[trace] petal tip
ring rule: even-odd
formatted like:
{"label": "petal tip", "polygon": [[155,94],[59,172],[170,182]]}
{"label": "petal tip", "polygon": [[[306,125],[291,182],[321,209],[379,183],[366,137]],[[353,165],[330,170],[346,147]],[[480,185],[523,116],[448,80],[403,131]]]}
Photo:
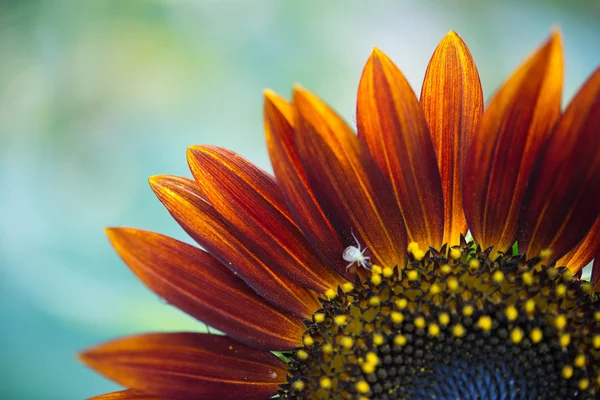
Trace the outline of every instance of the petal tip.
{"label": "petal tip", "polygon": [[269,88],[267,88],[263,90],[263,95],[265,104],[269,103],[274,104],[282,99],[282,97],[273,90]]}
{"label": "petal tip", "polygon": [[388,56],[382,50],[375,46],[374,46],[372,50],[371,54],[368,61],[370,61],[376,59],[388,59]]}
{"label": "petal tip", "polygon": [[166,180],[166,175],[153,175],[148,178],[148,182],[150,186],[153,190],[160,188],[164,183]]}

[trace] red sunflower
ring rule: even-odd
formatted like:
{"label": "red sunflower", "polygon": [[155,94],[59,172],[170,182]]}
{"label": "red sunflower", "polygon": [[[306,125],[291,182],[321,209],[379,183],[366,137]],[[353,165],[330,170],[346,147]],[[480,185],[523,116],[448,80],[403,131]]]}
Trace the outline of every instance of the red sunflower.
{"label": "red sunflower", "polygon": [[[131,389],[95,397],[99,399],[267,399],[271,397],[323,399],[501,399],[597,398],[600,392],[600,315],[598,298],[600,267],[596,260],[590,281],[580,280],[582,268],[600,254],[600,69],[593,73],[563,112],[561,106],[563,63],[561,39],[556,33],[509,78],[484,109],[478,72],[465,43],[452,31],[442,40],[429,63],[419,101],[401,72],[380,50],[374,50],[365,67],[358,89],[357,134],[331,108],[304,88],[295,87],[291,103],[267,90],[264,105],[265,130],[275,178],[231,151],[213,146],[192,146],[187,153],[193,179],[165,175],[150,178],[151,187],[175,219],[204,250],[155,233],[129,228],[111,228],[106,231],[115,249],[135,274],[163,299],[225,335],[193,333],[153,333],[119,339],[85,351],[80,357],[89,367]],[[464,240],[469,229],[474,240]]]}

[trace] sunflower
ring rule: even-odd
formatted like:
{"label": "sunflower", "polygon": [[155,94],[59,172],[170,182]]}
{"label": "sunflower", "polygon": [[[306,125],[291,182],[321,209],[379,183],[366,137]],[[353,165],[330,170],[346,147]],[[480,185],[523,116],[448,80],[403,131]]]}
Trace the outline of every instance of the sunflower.
{"label": "sunflower", "polygon": [[[203,249],[155,233],[129,228],[109,228],[106,233],[117,252],[138,277],[161,298],[224,334],[184,333],[139,334],[103,344],[81,353],[82,362],[129,389],[96,397],[100,399],[295,399],[593,399],[600,395],[600,314],[598,297],[600,269],[600,69],[595,70],[562,113],[563,56],[560,34],[554,33],[497,91],[484,111],[479,75],[468,49],[458,35],[451,31],[434,50],[418,100],[402,73],[385,54],[375,48],[366,64],[358,87],[357,135],[329,106],[305,89],[295,86],[291,103],[270,91],[265,91],[264,114],[266,137],[275,177],[228,150],[213,146],[192,146],[186,155],[194,179],[171,176],[150,177],[151,189],[181,226]],[[590,281],[581,280],[582,268],[596,258]]]}

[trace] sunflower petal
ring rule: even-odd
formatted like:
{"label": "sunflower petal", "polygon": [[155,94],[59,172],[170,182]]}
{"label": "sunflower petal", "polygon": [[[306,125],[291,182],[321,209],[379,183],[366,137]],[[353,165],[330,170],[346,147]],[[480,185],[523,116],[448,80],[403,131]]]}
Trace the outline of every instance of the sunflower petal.
{"label": "sunflower petal", "polygon": [[264,114],[266,139],[273,168],[279,186],[285,198],[290,212],[308,240],[321,257],[340,274],[346,274],[346,264],[341,256],[344,250],[342,242],[315,197],[310,187],[296,148],[293,135],[294,129],[294,110],[289,103],[271,91],[265,91]]}
{"label": "sunflower petal", "polygon": [[443,242],[452,245],[460,245],[460,236],[467,234],[467,224],[463,209],[463,182],[465,162],[468,149],[483,112],[483,95],[477,68],[466,45],[456,33],[451,31],[438,45],[429,63],[421,91],[421,102],[430,131],[440,171],[444,196],[444,237]]}
{"label": "sunflower petal", "polygon": [[308,288],[321,293],[334,289],[345,281],[320,259],[293,220],[288,210],[283,197],[273,177],[258,168],[240,156],[228,150],[212,146],[195,146],[188,149],[188,161],[193,175],[198,183],[202,186],[208,200],[227,223],[233,234],[266,263],[284,275]]}
{"label": "sunflower petal", "polygon": [[380,167],[392,184],[393,191],[404,220],[409,241],[416,241],[425,248],[431,247],[438,248],[442,245],[444,222],[444,210],[442,184],[434,150],[424,113],[414,93],[402,73],[385,54],[375,48],[364,68],[358,89],[357,120],[359,138],[364,141]]}
{"label": "sunflower petal", "polygon": [[584,239],[574,248],[557,261],[557,265],[561,266],[565,266],[574,272],[576,272],[587,265],[593,259],[595,254],[600,250],[600,218],[597,218],[596,221]]}
{"label": "sunflower petal", "polygon": [[164,333],[138,335],[116,340],[88,350],[80,355],[83,362],[103,375],[124,386],[161,397],[182,400],[196,400],[200,398],[223,399],[265,399],[275,394],[280,384],[286,381],[286,365],[271,353],[246,347],[227,337],[197,333]]}
{"label": "sunflower petal", "polygon": [[90,398],[87,400],[166,400],[153,395],[149,395],[135,390],[128,389],[120,391],[108,393]]}
{"label": "sunflower petal", "polygon": [[563,68],[562,46],[559,34],[555,32],[550,39],[528,60],[521,66],[494,96],[483,116],[474,137],[466,160],[463,198],[466,217],[473,237],[484,248],[494,245],[498,251],[505,251],[513,245],[516,238],[520,206],[535,163],[536,157],[560,115]]}
{"label": "sunflower petal", "polygon": [[198,189],[197,185],[193,180],[171,176],[157,176],[150,178],[151,186],[160,201],[164,204],[171,214],[190,236],[242,279],[261,296],[273,304],[299,317],[308,318],[320,305],[311,292],[298,284],[286,278],[269,266],[249,248],[236,238],[214,208],[210,204]]}
{"label": "sunflower petal", "polygon": [[211,255],[190,245],[156,233],[130,228],[107,228],[107,234],[116,251],[141,281],[170,304],[215,328],[240,342],[252,347],[268,350],[294,348],[300,344],[305,327],[300,320],[277,309],[253,291],[240,279]]}
{"label": "sunflower petal", "polygon": [[577,245],[589,232],[600,214],[600,143],[598,131],[600,124],[600,68],[595,71],[578,92],[561,118],[538,160],[536,167],[520,217],[519,247],[530,256],[537,255],[541,250],[549,248],[556,259],[560,258]]}
{"label": "sunflower petal", "polygon": [[356,246],[352,233],[357,236],[362,246],[367,246],[369,255],[373,261],[390,266],[404,266],[407,242],[406,233],[400,212],[388,182],[379,169],[366,146],[361,143],[349,126],[323,102],[305,89],[296,87],[294,91],[294,105],[296,110],[295,139],[298,151],[314,194],[345,244]]}

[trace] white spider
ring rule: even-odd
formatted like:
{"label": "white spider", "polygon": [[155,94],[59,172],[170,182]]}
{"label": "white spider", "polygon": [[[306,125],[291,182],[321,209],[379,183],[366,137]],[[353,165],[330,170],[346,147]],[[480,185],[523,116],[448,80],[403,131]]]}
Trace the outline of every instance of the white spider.
{"label": "white spider", "polygon": [[358,247],[354,246],[348,246],[344,251],[342,255],[344,260],[350,262],[345,269],[347,270],[356,263],[360,266],[370,271],[371,262],[369,256],[364,256],[364,252],[366,251],[368,247],[361,249],[361,246],[353,232],[351,230],[351,233]]}

